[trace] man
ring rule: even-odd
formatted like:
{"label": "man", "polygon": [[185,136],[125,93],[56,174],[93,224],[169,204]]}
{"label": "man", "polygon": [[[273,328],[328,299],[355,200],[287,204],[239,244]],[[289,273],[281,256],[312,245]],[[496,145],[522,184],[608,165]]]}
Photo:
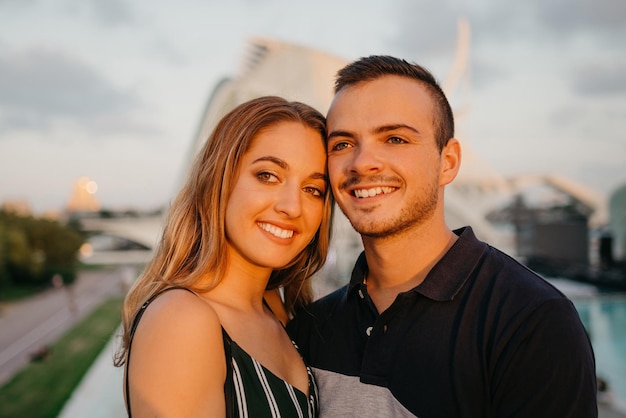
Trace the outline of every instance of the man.
{"label": "man", "polygon": [[349,284],[300,311],[287,328],[314,370],[318,382],[322,416],[388,417],[393,416],[447,417],[597,417],[595,367],[591,345],[572,303],[549,283],[502,252],[476,239],[470,226],[451,232],[444,219],[444,189],[458,174],[461,160],[460,144],[454,137],[453,111],[433,76],[420,66],[388,56],[373,56],[356,61],[338,72],[334,99],[328,112],[328,169],[333,192],[339,205],[361,237],[365,249],[357,261]]}

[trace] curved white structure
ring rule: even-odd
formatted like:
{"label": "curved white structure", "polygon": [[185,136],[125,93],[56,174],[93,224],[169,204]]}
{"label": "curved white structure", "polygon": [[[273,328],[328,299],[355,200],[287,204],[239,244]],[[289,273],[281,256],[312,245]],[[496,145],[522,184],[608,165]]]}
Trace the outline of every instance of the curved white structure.
{"label": "curved white structure", "polygon": [[[190,147],[185,169],[206,140],[218,120],[227,112],[244,101],[263,95],[278,95],[291,100],[303,101],[325,114],[332,100],[335,74],[349,61],[313,49],[276,40],[261,38],[252,38],[245,52],[240,71],[233,77],[222,80],[215,88],[209,99],[204,113]],[[540,182],[567,193],[594,210],[593,225],[606,223],[606,202],[570,180],[555,176],[535,175],[512,180],[507,180],[476,155],[464,141],[461,134],[462,154],[461,169],[456,179],[445,191],[446,215],[451,229],[470,224],[478,237],[514,255],[513,238],[511,234],[495,228],[486,218],[487,213],[502,207],[511,201],[512,197],[530,184]],[[469,83],[467,73],[469,54],[469,25],[462,19],[459,24],[458,49],[455,62],[447,81],[442,83],[449,97],[457,97],[454,91]],[[354,259],[354,253],[361,250],[359,235],[355,233],[338,210],[333,242],[341,258]],[[141,239],[140,243],[155,243],[160,229],[154,227],[156,219],[152,219],[152,226],[118,222],[117,226],[114,220],[107,220],[108,226],[102,223],[103,230],[131,239]],[[454,115],[461,124],[466,116],[467,105],[462,111]]]}

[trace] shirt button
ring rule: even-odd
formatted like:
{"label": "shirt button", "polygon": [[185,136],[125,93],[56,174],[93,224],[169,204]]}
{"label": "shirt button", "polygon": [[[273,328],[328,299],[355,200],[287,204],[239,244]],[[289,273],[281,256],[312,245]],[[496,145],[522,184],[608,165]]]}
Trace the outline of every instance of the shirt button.
{"label": "shirt button", "polygon": [[371,330],[372,332],[373,326],[372,328],[371,326],[367,328],[366,331],[367,336],[370,336],[371,334]]}

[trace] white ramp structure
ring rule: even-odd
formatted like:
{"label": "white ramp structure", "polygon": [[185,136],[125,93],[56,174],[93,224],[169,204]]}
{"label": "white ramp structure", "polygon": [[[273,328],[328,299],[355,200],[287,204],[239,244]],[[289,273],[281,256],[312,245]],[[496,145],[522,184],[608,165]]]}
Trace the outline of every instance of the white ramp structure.
{"label": "white ramp structure", "polygon": [[[459,105],[455,100],[458,94],[463,95],[468,87],[469,25],[463,19],[459,24],[459,38],[455,62],[448,78],[442,83],[455,111],[455,118],[460,122],[458,131],[463,153],[461,171],[455,180],[446,190],[446,215],[450,228],[471,225],[478,237],[515,256],[512,234],[497,229],[485,216],[493,210],[502,208],[520,191],[532,184],[543,184],[561,190],[594,210],[593,225],[606,225],[606,201],[571,181],[553,176],[538,175],[507,179],[491,168],[470,149],[463,137],[462,121],[468,117],[469,104]],[[280,41],[255,37],[250,41],[242,62],[242,68],[236,76],[220,81],[210,96],[195,137],[190,145],[188,159],[180,170],[186,170],[218,120],[227,112],[237,105],[252,98],[264,95],[276,95],[310,104],[325,114],[332,99],[335,73],[349,61],[316,50]],[[109,348],[103,352],[95,366],[61,414],[62,418],[90,416],[118,416],[123,410],[119,370],[112,369]],[[315,280],[318,296],[347,282],[356,256],[362,249],[360,239],[344,216],[337,209],[332,250],[323,273],[327,280]],[[156,216],[144,220],[113,219],[89,220],[84,224],[88,228],[135,241],[151,247],[157,242],[161,229],[163,218]],[[622,190],[619,201],[619,211],[623,208],[626,191]]]}
{"label": "white ramp structure", "polygon": [[191,159],[202,146],[221,117],[236,106],[250,99],[266,95],[276,95],[292,101],[300,101],[308,104],[325,114],[332,99],[335,74],[347,61],[316,50],[284,42],[263,38],[252,38],[244,52],[240,70],[236,76],[222,80],[216,87],[210,96],[191,150]]}
{"label": "white ramp structure", "polygon": [[[240,73],[235,77],[221,80],[210,97],[188,157],[192,158],[203,145],[218,120],[236,105],[252,98],[264,95],[277,95],[309,104],[326,114],[333,96],[334,81],[337,71],[348,63],[348,61],[323,52],[285,42],[262,38],[250,39],[249,45],[244,55]],[[496,208],[511,191],[509,183],[468,149],[460,138],[463,148],[463,160],[461,172],[446,192],[446,215],[452,228],[471,224],[479,237],[494,244],[506,248],[510,239],[497,232],[485,218],[486,213]],[[354,262],[354,253],[361,250],[360,240],[338,209],[333,245],[341,257],[336,259],[338,269],[345,273],[345,269]],[[455,89],[463,86],[468,56],[469,30],[465,21],[460,22],[459,50],[454,68],[445,87]]]}
{"label": "white ramp structure", "polygon": [[[233,77],[224,79],[219,82],[210,96],[189,149],[183,170],[190,166],[191,161],[207,139],[219,119],[226,113],[242,102],[264,95],[275,95],[309,104],[325,114],[333,97],[333,91],[336,72],[347,64],[347,60],[310,48],[282,41],[264,38],[251,38],[244,52],[240,69]],[[529,182],[530,177],[518,180],[505,178],[474,153],[463,136],[463,123],[469,116],[469,78],[468,68],[470,37],[469,24],[464,20],[460,20],[458,42],[454,63],[449,75],[441,84],[451,101],[457,123],[457,135],[462,147],[462,162],[459,174],[452,184],[446,188],[446,217],[451,228],[471,225],[479,238],[515,256],[513,232],[498,228],[486,219],[488,213],[506,206],[512,199]],[[333,244],[334,252],[342,257],[331,256],[328,268],[345,277],[346,270],[350,269],[356,255],[361,249],[360,239],[338,209]],[[606,224],[606,202],[572,183],[552,176],[535,175],[531,179],[564,191],[593,209],[592,226]],[[131,239],[136,238],[140,233],[142,242],[156,243],[160,230],[154,218],[149,224],[121,225],[114,218],[101,223],[102,231]]]}

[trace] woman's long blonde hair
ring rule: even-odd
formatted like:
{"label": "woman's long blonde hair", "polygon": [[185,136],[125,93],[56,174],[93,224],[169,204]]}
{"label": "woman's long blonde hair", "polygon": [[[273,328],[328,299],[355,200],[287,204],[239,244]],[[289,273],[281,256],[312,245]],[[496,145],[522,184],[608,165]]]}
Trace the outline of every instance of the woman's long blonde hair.
{"label": "woman's long blonde hair", "polygon": [[[325,117],[310,106],[297,102],[290,102],[280,97],[268,96],[251,100],[238,106],[222,118],[195,160],[185,184],[171,205],[161,239],[155,250],[155,254],[126,296],[122,310],[123,330],[121,345],[116,355],[115,366],[122,366],[126,361],[132,322],[143,304],[160,291],[173,286],[181,286],[197,292],[204,292],[213,288],[222,280],[227,268],[227,249],[225,227],[226,206],[234,184],[242,156],[247,152],[254,138],[261,130],[282,122],[299,122],[319,132],[321,140],[326,141]],[[309,278],[320,269],[325,261],[330,243],[333,208],[332,194],[328,190],[324,200],[324,212],[321,224],[313,239],[301,253],[285,267],[272,271],[267,289],[283,287],[286,311],[292,315],[295,308],[311,301],[312,292]],[[207,273],[211,273],[212,282],[206,283]],[[205,280],[202,286],[197,286],[201,278]]]}

